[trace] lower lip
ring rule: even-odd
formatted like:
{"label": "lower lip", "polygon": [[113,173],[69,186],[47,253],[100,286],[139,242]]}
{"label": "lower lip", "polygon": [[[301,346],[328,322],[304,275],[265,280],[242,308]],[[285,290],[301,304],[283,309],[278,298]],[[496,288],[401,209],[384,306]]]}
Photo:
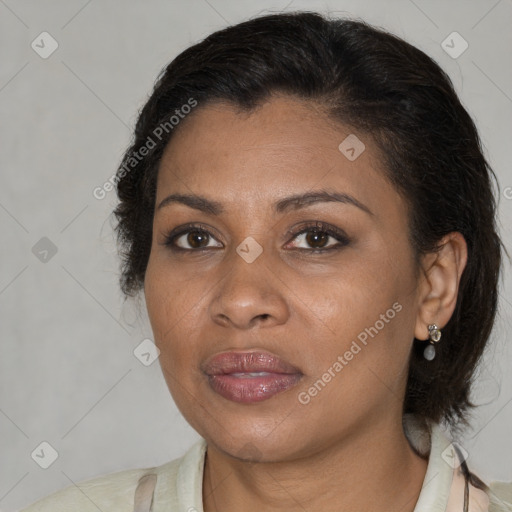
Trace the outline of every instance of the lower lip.
{"label": "lower lip", "polygon": [[295,386],[301,378],[301,374],[283,374],[269,373],[268,375],[256,376],[237,376],[232,374],[212,375],[208,376],[210,385],[215,392],[227,399],[235,402],[244,403],[253,403],[266,400],[281,392],[285,391]]}

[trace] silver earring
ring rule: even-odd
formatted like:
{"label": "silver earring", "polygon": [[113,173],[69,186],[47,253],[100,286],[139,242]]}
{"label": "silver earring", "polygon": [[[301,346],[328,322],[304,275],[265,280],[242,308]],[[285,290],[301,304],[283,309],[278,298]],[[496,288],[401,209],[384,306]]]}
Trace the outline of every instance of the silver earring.
{"label": "silver earring", "polygon": [[428,324],[429,336],[429,346],[428,344],[424,351],[424,356],[428,361],[432,361],[435,357],[436,353],[434,344],[438,342],[441,338],[441,332],[436,324]]}

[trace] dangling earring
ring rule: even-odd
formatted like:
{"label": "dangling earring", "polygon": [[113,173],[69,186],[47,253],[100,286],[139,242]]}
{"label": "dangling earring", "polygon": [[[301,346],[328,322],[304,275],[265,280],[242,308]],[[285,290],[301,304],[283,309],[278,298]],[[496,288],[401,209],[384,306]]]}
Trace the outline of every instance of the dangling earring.
{"label": "dangling earring", "polygon": [[436,353],[434,344],[438,342],[441,338],[441,332],[436,324],[428,324],[429,336],[429,346],[428,344],[424,351],[424,356],[428,361],[432,361],[435,357]]}

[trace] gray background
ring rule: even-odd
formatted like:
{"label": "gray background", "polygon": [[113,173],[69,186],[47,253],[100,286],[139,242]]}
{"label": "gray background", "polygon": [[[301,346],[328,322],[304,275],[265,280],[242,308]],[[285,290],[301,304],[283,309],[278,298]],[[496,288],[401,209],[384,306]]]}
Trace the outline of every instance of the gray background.
{"label": "gray background", "polygon": [[[20,1],[0,0],[0,74],[1,150],[0,224],[2,236],[0,275],[0,510],[9,511],[25,506],[41,496],[84,479],[123,469],[158,465],[181,455],[198,437],[181,416],[172,402],[157,362],[146,368],[132,352],[151,333],[143,305],[141,317],[132,303],[123,304],[117,281],[119,272],[110,214],[115,204],[115,191],[98,201],[91,192],[112,176],[129,139],[137,111],[142,106],[160,69],[182,50],[215,30],[263,12],[306,9],[363,18],[397,33],[433,57],[449,73],[465,105],[476,120],[487,154],[501,184],[500,208],[501,232],[508,247],[511,239],[512,195],[511,153],[512,75],[510,63],[512,0],[450,1],[332,1],[268,0],[255,2],[228,0],[157,1],[87,0]],[[493,343],[480,370],[473,400],[481,405],[475,412],[473,426],[460,441],[469,454],[469,464],[484,480],[512,480],[510,431],[512,424],[512,353],[508,339],[511,323],[511,298],[510,265],[506,260],[499,315],[493,335]],[[30,46],[42,31],[48,31],[60,46],[48,59],[42,59]],[[60,457],[47,469],[40,468],[30,455],[45,440],[56,449]],[[444,51],[440,43],[455,30],[470,44],[467,50],[455,60]],[[58,248],[41,261],[33,247],[45,236]]]}

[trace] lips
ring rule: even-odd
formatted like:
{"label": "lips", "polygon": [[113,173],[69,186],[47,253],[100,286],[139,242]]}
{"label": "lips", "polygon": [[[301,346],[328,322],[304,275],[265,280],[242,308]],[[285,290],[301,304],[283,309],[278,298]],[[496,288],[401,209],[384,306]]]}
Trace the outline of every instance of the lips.
{"label": "lips", "polygon": [[297,384],[303,375],[300,370],[286,361],[268,352],[253,351],[249,352],[227,352],[219,354],[207,360],[201,369],[208,377],[209,384],[214,391],[225,398],[234,402],[247,403],[259,402],[270,398],[281,392],[286,391]]}

